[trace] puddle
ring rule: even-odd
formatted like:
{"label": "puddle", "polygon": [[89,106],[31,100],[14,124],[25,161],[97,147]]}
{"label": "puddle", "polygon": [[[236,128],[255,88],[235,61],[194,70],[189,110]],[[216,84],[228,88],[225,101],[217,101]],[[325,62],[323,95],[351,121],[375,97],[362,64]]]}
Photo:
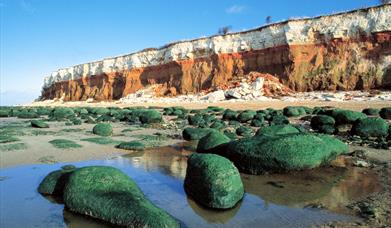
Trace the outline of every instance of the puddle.
{"label": "puddle", "polygon": [[[340,214],[344,211],[340,205],[349,200],[380,190],[381,188],[374,175],[357,168],[325,168],[302,172],[293,172],[289,174],[277,175],[256,176],[241,174],[246,192],[244,199],[233,209],[224,211],[217,211],[204,208],[186,196],[183,187],[183,180],[186,174],[187,156],[192,153],[187,150],[188,145],[178,145],[170,147],[165,147],[102,160],[77,162],[71,163],[79,167],[90,165],[109,165],[120,169],[134,179],[145,194],[153,203],[162,208],[179,220],[184,227],[257,227],[261,224],[265,227],[307,227],[314,224],[320,224],[332,221],[354,219],[348,215]],[[59,168],[66,163],[46,165],[28,165],[0,170],[0,176],[5,178],[0,183],[0,227],[108,227],[108,225],[92,219],[72,213],[64,209],[63,204],[59,204],[40,195],[36,189],[42,179],[50,172]],[[313,203],[321,203],[332,211],[307,208],[305,206]]]}

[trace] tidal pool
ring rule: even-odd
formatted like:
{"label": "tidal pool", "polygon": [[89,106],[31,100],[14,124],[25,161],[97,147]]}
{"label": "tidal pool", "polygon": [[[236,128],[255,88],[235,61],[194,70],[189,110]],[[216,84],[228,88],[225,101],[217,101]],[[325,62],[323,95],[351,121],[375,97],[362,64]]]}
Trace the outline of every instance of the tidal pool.
{"label": "tidal pool", "polygon": [[[324,223],[332,221],[351,220],[355,218],[345,213],[343,203],[350,200],[381,190],[381,186],[377,181],[376,176],[359,168],[324,168],[308,171],[285,174],[256,176],[242,174],[246,193],[244,198],[235,208],[224,211],[210,210],[202,207],[186,196],[183,187],[183,180],[186,173],[187,155],[191,154],[191,147],[187,143],[173,146],[163,147],[111,158],[103,160],[96,160],[68,163],[61,163],[49,165],[27,165],[0,170],[0,227],[110,227],[110,225],[90,218],[72,213],[65,209],[63,204],[58,203],[54,200],[41,196],[36,190],[41,180],[50,172],[57,169],[66,164],[73,164],[79,167],[91,165],[103,165],[112,166],[120,169],[134,179],[144,193],[153,203],[162,208],[179,220],[183,227],[260,227],[307,227],[311,225]],[[307,206],[313,204],[323,204],[328,210],[313,209]]]}

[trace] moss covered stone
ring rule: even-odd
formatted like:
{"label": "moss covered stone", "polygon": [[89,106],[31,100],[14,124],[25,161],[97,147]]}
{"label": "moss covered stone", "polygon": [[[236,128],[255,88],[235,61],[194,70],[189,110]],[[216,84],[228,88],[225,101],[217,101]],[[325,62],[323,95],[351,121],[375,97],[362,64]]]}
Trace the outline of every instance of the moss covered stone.
{"label": "moss covered stone", "polygon": [[16,137],[11,135],[7,135],[3,134],[5,135],[0,135],[0,143],[5,143],[19,141],[21,140]]}
{"label": "moss covered stone", "polygon": [[243,126],[241,126],[236,129],[236,134],[240,136],[251,136],[253,133],[253,129],[249,127]]}
{"label": "moss covered stone", "polygon": [[243,184],[241,180],[240,175],[236,167],[227,159],[218,155],[210,154],[192,154],[189,158],[184,182],[184,186],[187,194],[193,198],[198,203],[209,208],[224,209],[232,208],[243,198],[244,192]]}
{"label": "moss covered stone", "polygon": [[64,195],[64,201],[67,208],[74,212],[86,215],[106,221],[116,225],[131,227],[179,227],[179,223],[170,215],[161,209],[153,205],[144,195],[133,180],[116,168],[103,166],[92,166],[76,169],[70,176],[68,182],[65,186]]}
{"label": "moss covered stone", "polygon": [[97,135],[104,136],[111,136],[113,132],[113,129],[110,123],[99,123],[95,125],[93,129],[93,133]]}
{"label": "moss covered stone", "polygon": [[256,133],[257,136],[273,136],[289,134],[294,133],[298,133],[300,132],[297,128],[292,125],[288,124],[284,125],[274,125],[262,128],[259,129]]}
{"label": "moss covered stone", "polygon": [[212,131],[216,131],[214,129],[206,128],[185,128],[182,133],[184,139],[187,140],[198,140],[205,136]]}
{"label": "moss covered stone", "polygon": [[31,120],[31,126],[37,128],[49,128],[49,125],[43,121],[41,120]]}
{"label": "moss covered stone", "polygon": [[344,143],[337,139],[326,135],[319,135],[304,133],[294,133],[275,136],[258,136],[242,139],[228,143],[226,154],[223,155],[232,160],[238,169],[251,174],[259,174],[270,171],[274,172],[278,172],[290,170],[297,170],[314,168],[326,164],[340,154],[348,151],[348,147]]}
{"label": "moss covered stone", "polygon": [[156,123],[160,123],[162,121],[162,117],[161,113],[156,110],[150,109],[152,110],[144,110],[140,116],[139,119],[143,124]]}
{"label": "moss covered stone", "polygon": [[304,107],[296,106],[287,106],[289,107],[285,107],[283,110],[284,115],[288,117],[295,117],[299,116],[307,114],[306,113],[306,109],[305,111]]}
{"label": "moss covered stone", "polygon": [[365,110],[364,108],[362,112],[367,115],[371,115],[374,116],[379,115],[380,109],[370,108],[366,108]]}
{"label": "moss covered stone", "polygon": [[247,122],[253,119],[254,117],[257,113],[255,111],[249,110],[247,110],[242,112],[237,116],[237,120],[243,123]]}
{"label": "moss covered stone", "polygon": [[386,137],[388,134],[389,126],[387,122],[383,119],[378,117],[371,117],[369,118],[361,119],[356,122],[353,126],[352,131],[352,133],[363,137]]}
{"label": "moss covered stone", "polygon": [[391,119],[391,107],[384,107],[386,108],[382,108],[379,113],[382,118],[385,119]]}
{"label": "moss covered stone", "polygon": [[76,168],[76,167],[72,165],[62,166],[61,170],[57,170],[50,173],[43,179],[38,188],[38,192],[41,194],[46,195],[52,195],[61,197],[63,196],[63,192],[65,185],[68,181],[69,176]]}
{"label": "moss covered stone", "polygon": [[226,109],[223,113],[222,119],[225,120],[236,120],[238,115],[238,112],[230,109]]}
{"label": "moss covered stone", "polygon": [[311,126],[312,128],[318,130],[320,126],[327,125],[334,126],[335,124],[335,119],[333,117],[325,115],[316,115],[311,118]]}
{"label": "moss covered stone", "polygon": [[33,110],[22,110],[19,112],[17,112],[16,116],[19,118],[24,119],[28,119],[39,118],[39,117],[38,113]]}
{"label": "moss covered stone", "polygon": [[54,120],[60,121],[64,120],[69,119],[75,116],[75,115],[74,111],[70,108],[58,107],[53,110],[52,113],[50,113],[49,117]]}
{"label": "moss covered stone", "polygon": [[116,146],[116,148],[128,150],[138,150],[136,151],[144,150],[145,148],[145,144],[139,141],[131,141],[129,142],[123,142]]}
{"label": "moss covered stone", "polygon": [[[197,150],[196,151],[200,153],[217,153],[223,149],[217,148],[231,141],[231,139],[225,135],[225,134],[218,131],[212,131],[200,139],[197,146]],[[215,151],[212,150],[217,150]]]}
{"label": "moss covered stone", "polygon": [[367,117],[365,113],[350,110],[338,109],[334,109],[331,114],[334,118],[336,122],[337,125],[348,124],[352,124],[356,121],[360,119],[363,119]]}
{"label": "moss covered stone", "polygon": [[0,118],[9,117],[10,115],[10,110],[0,110]]}
{"label": "moss covered stone", "polygon": [[55,139],[48,142],[51,144],[55,147],[61,149],[78,148],[82,147],[82,146],[78,144],[73,141],[65,139]]}
{"label": "moss covered stone", "polygon": [[290,122],[288,118],[286,116],[278,114],[275,114],[271,116],[270,121],[270,125],[278,125],[289,124]]}

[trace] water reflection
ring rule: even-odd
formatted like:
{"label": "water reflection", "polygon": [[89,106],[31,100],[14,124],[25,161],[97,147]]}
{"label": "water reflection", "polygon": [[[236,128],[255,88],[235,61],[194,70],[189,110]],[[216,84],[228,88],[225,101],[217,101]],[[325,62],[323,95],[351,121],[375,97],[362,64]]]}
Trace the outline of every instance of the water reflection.
{"label": "water reflection", "polygon": [[[329,209],[338,211],[338,207],[348,200],[379,190],[380,186],[373,174],[365,173],[363,169],[353,168],[324,168],[301,172],[293,172],[289,174],[269,175],[262,176],[242,175],[246,193],[244,198],[234,209],[223,211],[217,211],[206,209],[187,197],[183,188],[183,179],[186,173],[187,157],[192,152],[186,148],[190,145],[186,144],[134,153],[105,160],[95,161],[87,161],[72,163],[78,167],[90,165],[110,165],[118,168],[134,179],[144,193],[153,203],[162,208],[179,220],[184,226],[193,227],[223,226],[228,227],[249,227],[262,225],[266,227],[304,227],[331,221],[351,219],[348,217],[326,211],[302,208],[309,203],[316,202],[324,203]],[[80,227],[107,227],[107,224],[82,216],[71,213],[63,209],[63,205],[55,201],[46,199],[37,193],[36,188],[47,173],[60,168],[63,164],[56,164],[52,165],[32,165],[0,170],[0,176],[6,176],[10,178],[0,181],[0,227],[27,227],[31,226]]]}

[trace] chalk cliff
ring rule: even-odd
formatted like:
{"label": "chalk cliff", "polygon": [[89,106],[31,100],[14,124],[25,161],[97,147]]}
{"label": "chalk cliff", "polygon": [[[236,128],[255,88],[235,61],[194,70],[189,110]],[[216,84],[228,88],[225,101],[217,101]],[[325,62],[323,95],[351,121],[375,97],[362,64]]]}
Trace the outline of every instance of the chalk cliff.
{"label": "chalk cliff", "polygon": [[130,54],[78,65],[58,70],[44,78],[41,99],[50,99],[62,97],[66,100],[84,100],[91,98],[98,100],[107,100],[118,99],[149,85],[156,84],[162,85],[162,95],[186,94],[223,87],[229,81],[253,71],[273,75],[279,78],[281,82],[295,91],[375,89],[391,89],[391,4],[336,14],[311,18],[289,20],[246,31],[172,43],[157,49],[151,48]]}

